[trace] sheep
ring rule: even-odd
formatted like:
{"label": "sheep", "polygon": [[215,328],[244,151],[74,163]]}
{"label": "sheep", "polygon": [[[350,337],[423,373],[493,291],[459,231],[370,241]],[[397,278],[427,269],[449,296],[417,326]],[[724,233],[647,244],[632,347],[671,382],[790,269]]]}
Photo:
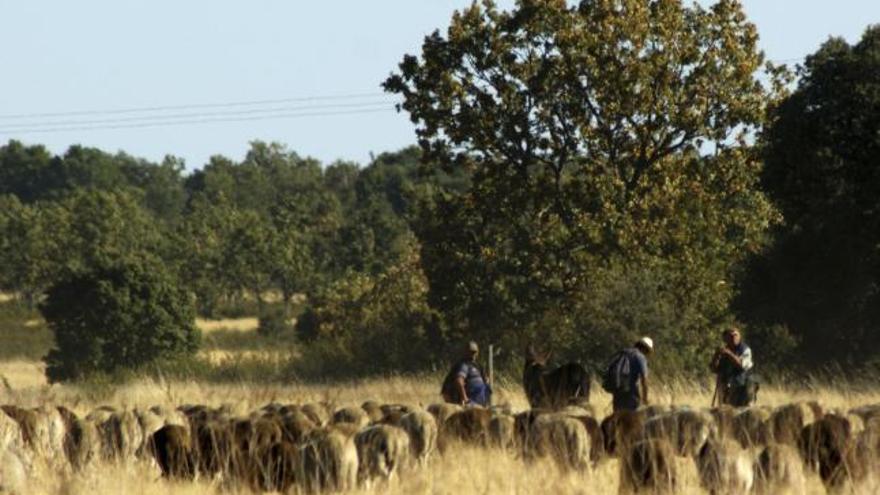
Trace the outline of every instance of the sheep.
{"label": "sheep", "polygon": [[806,493],[806,481],[802,461],[796,449],[788,445],[778,444],[771,444],[762,449],[754,464],[755,482],[755,492],[760,495],[790,494],[795,495]]}
{"label": "sheep", "polygon": [[555,460],[560,467],[580,471],[588,470],[590,466],[590,439],[583,424],[575,418],[557,414],[544,414],[536,416],[529,429],[526,456],[530,458],[550,457]]}
{"label": "sheep", "polygon": [[438,429],[436,421],[433,416],[425,411],[415,410],[404,415],[400,420],[399,425],[409,436],[411,453],[416,462],[420,464],[425,465],[428,459],[435,449],[438,435]]}
{"label": "sheep", "polygon": [[345,423],[355,424],[359,429],[367,426],[370,422],[369,416],[367,414],[363,409],[355,407],[346,407],[336,411],[332,417],[332,424]]}
{"label": "sheep", "polygon": [[375,425],[362,430],[353,437],[357,449],[359,466],[358,471],[358,481],[368,485],[373,479],[380,478],[386,480],[390,479],[410,461],[410,440],[406,432],[397,427],[385,425]]}
{"label": "sheep", "polygon": [[644,434],[647,439],[665,439],[674,447],[677,454],[681,456],[695,456],[715,430],[715,424],[710,415],[690,410],[681,410],[672,413],[656,416],[644,422]]}
{"label": "sheep", "polygon": [[435,417],[438,427],[442,427],[442,425],[449,417],[458,412],[463,410],[462,406],[454,404],[444,403],[439,403],[435,404],[428,405],[427,411]]}
{"label": "sheep", "polygon": [[302,405],[300,409],[314,424],[320,427],[326,425],[330,419],[330,414],[328,408],[325,404],[311,403]]}
{"label": "sheep", "polygon": [[71,466],[76,470],[80,470],[86,467],[101,454],[101,436],[95,422],[87,419],[75,418],[70,422],[64,442],[64,451]]}
{"label": "sheep", "polygon": [[651,439],[635,442],[627,447],[625,451],[621,452],[620,473],[620,493],[625,494],[647,491],[658,493],[674,493],[678,486],[678,477],[674,460],[675,452],[667,440]]}
{"label": "sheep", "polygon": [[822,416],[822,411],[818,403],[814,402],[804,402],[789,404],[781,406],[774,410],[770,418],[769,423],[772,437],[775,442],[796,446],[802,429],[811,424]]}
{"label": "sheep", "polygon": [[734,439],[740,443],[746,449],[765,446],[769,443],[772,435],[769,420],[770,422],[771,412],[763,408],[752,407],[743,410],[734,416],[732,426]]}
{"label": "sheep", "polygon": [[4,412],[0,412],[0,452],[9,448],[21,449],[25,446],[25,442],[21,426],[17,421]]}
{"label": "sheep", "polygon": [[346,491],[356,488],[359,462],[357,449],[352,438],[335,429],[326,428],[312,431],[307,436],[300,452],[301,460],[297,465],[298,471],[297,478],[301,483],[306,492],[313,493],[327,491]]}
{"label": "sheep", "polygon": [[370,423],[377,423],[383,420],[384,415],[382,411],[381,407],[379,403],[375,401],[370,400],[363,403],[361,407],[367,415],[369,419]]}
{"label": "sheep", "polygon": [[644,427],[643,415],[630,411],[619,411],[603,419],[600,426],[604,443],[604,450],[607,455],[612,456],[618,456],[643,435]]}
{"label": "sheep", "polygon": [[488,442],[488,438],[489,424],[491,420],[491,412],[485,409],[479,408],[468,408],[453,414],[444,422],[440,425],[438,435],[438,446],[442,451],[452,442],[460,441],[474,445],[485,446]]}
{"label": "sheep", "polygon": [[515,420],[513,416],[507,415],[493,415],[489,424],[489,444],[493,447],[505,450],[511,449],[516,445],[515,436]]}
{"label": "sheep", "polygon": [[856,446],[849,422],[843,417],[832,414],[828,414],[803,428],[798,438],[798,447],[807,466],[818,472],[824,484],[831,487],[838,487],[848,482],[858,483],[866,476],[865,467],[857,455],[855,450]]}
{"label": "sheep", "polygon": [[710,439],[701,448],[695,460],[701,484],[706,490],[715,495],[726,494],[735,495],[747,493],[752,489],[754,482],[753,462],[748,453],[737,443],[732,440],[726,439],[720,440]]}
{"label": "sheep", "polygon": [[154,457],[161,471],[163,476],[172,478],[189,479],[193,477],[195,472],[194,454],[191,437],[187,428],[177,425],[164,425],[150,435],[148,443],[148,450]]}

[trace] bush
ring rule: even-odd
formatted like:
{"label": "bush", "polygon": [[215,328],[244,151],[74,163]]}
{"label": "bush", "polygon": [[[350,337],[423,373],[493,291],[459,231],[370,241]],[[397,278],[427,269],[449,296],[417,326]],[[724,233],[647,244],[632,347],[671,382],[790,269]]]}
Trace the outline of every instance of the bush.
{"label": "bush", "polygon": [[276,337],[289,333],[293,330],[293,326],[286,315],[283,307],[270,307],[264,309],[259,317],[257,332],[260,336],[267,337]]}
{"label": "bush", "polygon": [[294,365],[296,373],[304,376],[355,375],[418,371],[424,370],[430,363],[436,349],[430,345],[431,335],[436,326],[437,314],[427,304],[427,282],[421,268],[416,247],[410,245],[407,257],[378,276],[352,274],[342,278],[316,297],[297,322],[297,335],[301,341],[306,342],[302,361]]}
{"label": "bush", "polygon": [[137,368],[162,358],[194,352],[198,346],[199,334],[194,324],[195,311],[192,297],[178,285],[177,280],[158,262],[146,259],[127,259],[72,275],[50,288],[40,310],[55,336],[56,346],[44,359],[47,365],[46,375],[52,382],[82,378],[97,373],[113,373]]}

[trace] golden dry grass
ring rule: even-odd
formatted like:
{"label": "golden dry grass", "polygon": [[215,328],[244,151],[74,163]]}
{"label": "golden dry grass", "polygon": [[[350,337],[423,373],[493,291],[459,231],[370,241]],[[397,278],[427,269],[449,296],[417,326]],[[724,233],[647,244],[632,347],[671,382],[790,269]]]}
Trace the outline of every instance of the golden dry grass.
{"label": "golden dry grass", "polygon": [[258,325],[258,319],[255,317],[242,317],[244,318],[224,319],[196,319],[196,325],[203,333],[208,334],[219,331],[256,332]]}

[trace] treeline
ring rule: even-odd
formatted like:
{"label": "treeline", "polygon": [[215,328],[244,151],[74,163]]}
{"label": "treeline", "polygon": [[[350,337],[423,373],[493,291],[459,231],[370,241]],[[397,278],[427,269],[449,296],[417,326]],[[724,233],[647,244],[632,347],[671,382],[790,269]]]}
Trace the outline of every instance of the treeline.
{"label": "treeline", "polygon": [[[499,12],[491,3],[475,5],[454,17],[448,33],[427,36],[420,56],[407,56],[383,85],[399,95],[416,128],[419,146],[379,155],[364,167],[351,163],[321,164],[274,144],[254,142],[242,162],[215,155],[202,169],[186,174],[180,160],[168,156],[161,164],[75,145],[60,156],[12,140],[0,149],[0,287],[69,320],[86,321],[42,300],[46,294],[88,294],[123,313],[133,291],[151,294],[136,314],[165,328],[191,312],[169,283],[184,290],[200,315],[220,317],[252,301],[264,334],[297,342],[304,352],[298,372],[324,376],[425,370],[446,361],[467,338],[500,346],[499,366],[519,367],[523,347],[532,341],[564,358],[599,366],[617,348],[647,333],[657,341],[656,367],[685,372],[703,369],[722,326],[743,325],[762,367],[797,370],[844,363],[848,370],[873,363],[880,357],[880,238],[880,131],[880,29],[871,27],[857,45],[830,39],[793,74],[771,65],[766,85],[755,76],[763,65],[755,31],[735,1],[721,1],[709,9],[664,1],[652,7],[632,2],[624,12],[588,0],[576,6],[546,0]],[[107,360],[101,342],[123,337],[101,335],[89,367],[67,367],[60,379],[125,365]],[[197,339],[167,331],[159,353],[137,352],[152,359],[197,348]],[[160,273],[150,285],[136,284],[142,273]],[[118,327],[151,331],[119,316]],[[65,328],[68,333],[93,331],[82,324]],[[162,312],[165,305],[182,308],[173,317]]]}

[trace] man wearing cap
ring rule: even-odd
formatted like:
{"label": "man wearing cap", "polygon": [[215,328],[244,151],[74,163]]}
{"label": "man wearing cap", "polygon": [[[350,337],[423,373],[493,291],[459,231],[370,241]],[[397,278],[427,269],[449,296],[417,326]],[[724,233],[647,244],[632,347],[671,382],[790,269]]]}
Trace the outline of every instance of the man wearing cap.
{"label": "man wearing cap", "polygon": [[610,381],[615,382],[610,386],[613,397],[613,412],[624,410],[635,411],[640,405],[648,405],[648,358],[653,352],[654,347],[653,340],[649,337],[642,337],[632,347],[624,349],[616,355],[609,367],[608,373],[612,374]]}
{"label": "man wearing cap", "polygon": [[754,365],[751,350],[742,340],[741,333],[737,327],[732,326],[722,331],[722,339],[725,344],[717,349],[710,363],[710,368],[717,376],[716,393],[722,404],[726,404],[736,407],[748,406],[753,401],[754,393],[750,388],[752,384],[750,379],[750,373]]}
{"label": "man wearing cap", "polygon": [[455,364],[444,382],[442,393],[445,401],[465,405],[475,405],[486,406],[490,405],[492,391],[483,374],[476,362],[479,352],[479,348],[476,342],[470,341],[465,348],[463,358]]}

